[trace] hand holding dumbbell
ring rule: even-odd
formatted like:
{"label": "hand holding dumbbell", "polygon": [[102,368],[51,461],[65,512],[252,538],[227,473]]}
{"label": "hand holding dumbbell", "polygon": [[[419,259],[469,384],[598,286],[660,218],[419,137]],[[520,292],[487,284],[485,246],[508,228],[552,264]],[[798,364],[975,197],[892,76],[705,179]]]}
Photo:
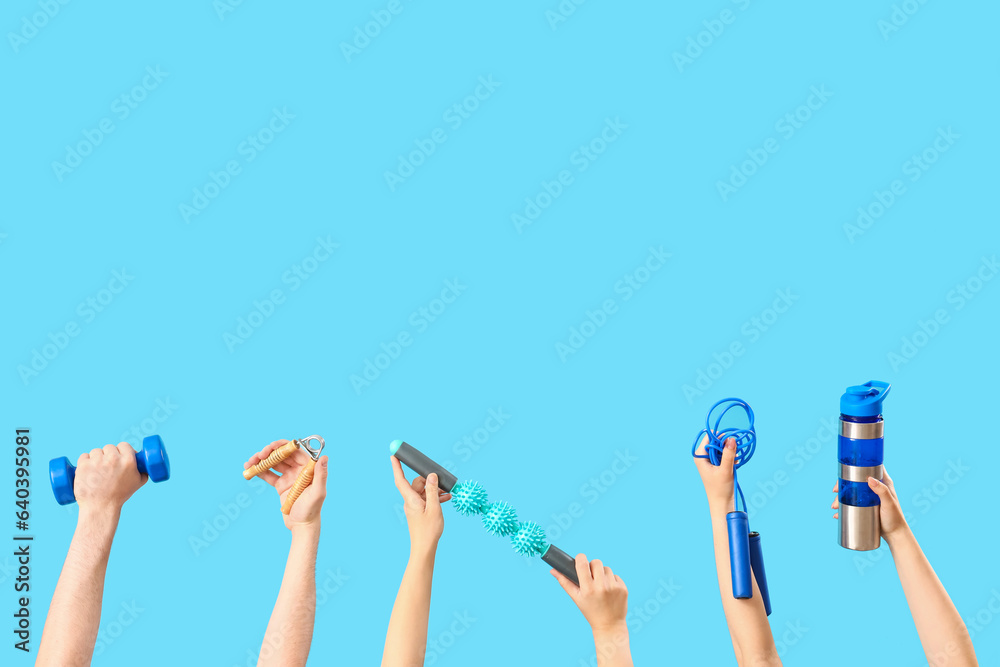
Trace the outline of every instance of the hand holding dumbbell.
{"label": "hand holding dumbbell", "polygon": [[[107,445],[102,449],[95,449],[79,457],[77,466],[86,468],[94,483],[87,486],[105,491],[105,482],[114,478],[110,471],[120,465],[134,466],[140,476],[138,486],[126,491],[127,495],[120,499],[122,503],[146,481],[141,476],[146,474],[153,482],[161,482],[170,478],[170,464],[161,438],[157,434],[144,438],[142,451],[137,453],[124,441],[117,446]],[[49,468],[51,485],[57,501],[61,506],[77,501],[75,483],[78,468],[72,465],[67,457],[61,457],[50,461]],[[81,488],[81,492],[90,493],[90,487],[84,492]]]}

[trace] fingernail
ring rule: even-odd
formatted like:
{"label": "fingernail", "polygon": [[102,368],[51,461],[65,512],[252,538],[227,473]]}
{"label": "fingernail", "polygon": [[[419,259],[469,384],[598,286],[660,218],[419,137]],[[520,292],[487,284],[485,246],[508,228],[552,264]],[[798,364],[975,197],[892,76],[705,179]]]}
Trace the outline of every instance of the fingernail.
{"label": "fingernail", "polygon": [[321,461],[321,466],[325,468],[328,466],[328,458],[323,458]]}
{"label": "fingernail", "polygon": [[730,449],[735,449],[735,440],[733,439],[728,439],[725,443],[725,448]]}
{"label": "fingernail", "polygon": [[876,480],[872,477],[868,477],[868,485],[873,489],[877,488],[877,480]]}
{"label": "fingernail", "polygon": [[435,473],[431,473],[427,476],[426,480],[428,484],[429,483],[437,484],[438,480],[437,474]]}

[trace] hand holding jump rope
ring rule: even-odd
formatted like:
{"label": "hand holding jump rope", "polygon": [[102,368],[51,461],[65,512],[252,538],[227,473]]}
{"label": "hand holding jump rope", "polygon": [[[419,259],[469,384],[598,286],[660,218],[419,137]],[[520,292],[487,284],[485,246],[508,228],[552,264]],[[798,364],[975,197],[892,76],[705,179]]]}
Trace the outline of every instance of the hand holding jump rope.
{"label": "hand holding jump rope", "polygon": [[[733,598],[750,599],[753,594],[752,572],[760,591],[766,615],[770,615],[771,609],[759,533],[750,531],[745,499],[737,478],[737,470],[750,460],[755,450],[756,442],[753,411],[746,402],[735,398],[728,398],[719,401],[712,406],[706,419],[706,426],[698,435],[692,447],[692,455],[697,459],[702,459],[712,466],[721,467],[719,471],[706,470],[702,473],[720,474],[724,476],[727,496],[724,500],[728,505],[731,493],[733,510],[727,513],[727,521]],[[746,427],[721,427],[722,422],[727,413],[735,407],[744,411],[748,423]],[[720,409],[713,423],[713,416]],[[728,477],[731,473],[731,488]]]}
{"label": "hand holding jump rope", "polygon": [[[318,462],[325,471],[326,457],[321,457],[325,444],[323,438],[317,435],[311,435],[305,438],[288,441],[282,440],[273,442],[251,458],[245,465],[243,475],[246,480],[259,477],[276,488],[282,500],[281,511],[286,517],[286,524],[292,520],[291,515],[294,504],[310,486],[316,473],[316,467]],[[319,443],[315,448],[309,444],[314,441]],[[292,473],[298,471],[293,480]],[[325,490],[325,484],[320,486]]]}

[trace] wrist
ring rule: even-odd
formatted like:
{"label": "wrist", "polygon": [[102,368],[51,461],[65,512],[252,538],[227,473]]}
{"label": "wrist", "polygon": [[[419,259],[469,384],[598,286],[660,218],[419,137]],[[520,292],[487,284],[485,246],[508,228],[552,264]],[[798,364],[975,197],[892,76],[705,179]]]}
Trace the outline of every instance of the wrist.
{"label": "wrist", "polygon": [[116,528],[120,518],[122,506],[115,504],[96,504],[88,503],[80,506],[79,510],[78,525],[85,524],[91,529],[97,529],[109,527],[113,530]]}
{"label": "wrist", "polygon": [[628,635],[628,627],[625,620],[621,619],[613,622],[602,624],[596,624],[592,625],[592,631],[595,638],[610,639]]}
{"label": "wrist", "polygon": [[297,538],[318,538],[320,533],[321,527],[319,519],[315,520],[315,521],[292,524],[289,528],[293,536],[293,540]]}
{"label": "wrist", "polygon": [[422,565],[433,565],[436,556],[437,540],[432,543],[411,544],[410,554],[409,559],[411,563]]}
{"label": "wrist", "polygon": [[906,545],[906,544],[915,542],[915,538],[908,525],[904,523],[902,526],[890,532],[884,532],[882,536],[888,545],[891,552],[895,550]]}

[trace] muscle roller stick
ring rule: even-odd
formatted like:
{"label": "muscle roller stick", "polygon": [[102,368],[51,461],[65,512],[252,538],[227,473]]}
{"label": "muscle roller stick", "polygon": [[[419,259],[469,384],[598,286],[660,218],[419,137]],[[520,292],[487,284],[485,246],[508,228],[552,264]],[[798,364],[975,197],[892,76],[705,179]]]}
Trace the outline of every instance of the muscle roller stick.
{"label": "muscle roller stick", "polygon": [[[305,438],[292,440],[272,451],[270,455],[256,464],[244,470],[243,475],[245,479],[249,480],[272,468],[294,454],[301,447],[311,458],[299,473],[295,480],[282,505],[281,510],[283,514],[288,515],[297,499],[311,483],[314,476],[315,466],[325,445],[323,438],[317,435],[312,435]],[[313,448],[308,443],[313,440],[320,442],[318,448]]]}
{"label": "muscle roller stick", "polygon": [[559,548],[547,542],[545,532],[538,523],[519,521],[515,508],[507,502],[501,501],[490,502],[486,490],[476,481],[466,481],[459,483],[453,474],[418,450],[401,440],[394,440],[390,445],[390,453],[425,479],[431,472],[438,475],[440,490],[452,493],[452,503],[458,513],[464,516],[481,516],[484,528],[495,536],[510,537],[512,547],[518,554],[529,557],[537,556],[568,579],[580,586],[576,570],[575,559]]}
{"label": "muscle roller stick", "polygon": [[[746,402],[736,398],[728,398],[719,401],[712,406],[706,419],[706,426],[696,437],[691,454],[697,458],[705,458],[713,465],[720,466],[725,440],[734,437],[736,444],[733,474],[734,482],[734,511],[727,513],[732,587],[733,596],[737,599],[752,599],[753,587],[752,575],[759,588],[766,614],[771,615],[771,607],[763,561],[760,533],[750,531],[745,498],[737,478],[737,470],[750,460],[756,448],[756,435],[754,425],[754,413]],[[723,418],[733,407],[743,410],[749,424],[745,427],[722,427]],[[706,454],[702,455],[697,454],[699,443],[707,435]],[[713,425],[712,417],[720,406],[720,411]]]}

